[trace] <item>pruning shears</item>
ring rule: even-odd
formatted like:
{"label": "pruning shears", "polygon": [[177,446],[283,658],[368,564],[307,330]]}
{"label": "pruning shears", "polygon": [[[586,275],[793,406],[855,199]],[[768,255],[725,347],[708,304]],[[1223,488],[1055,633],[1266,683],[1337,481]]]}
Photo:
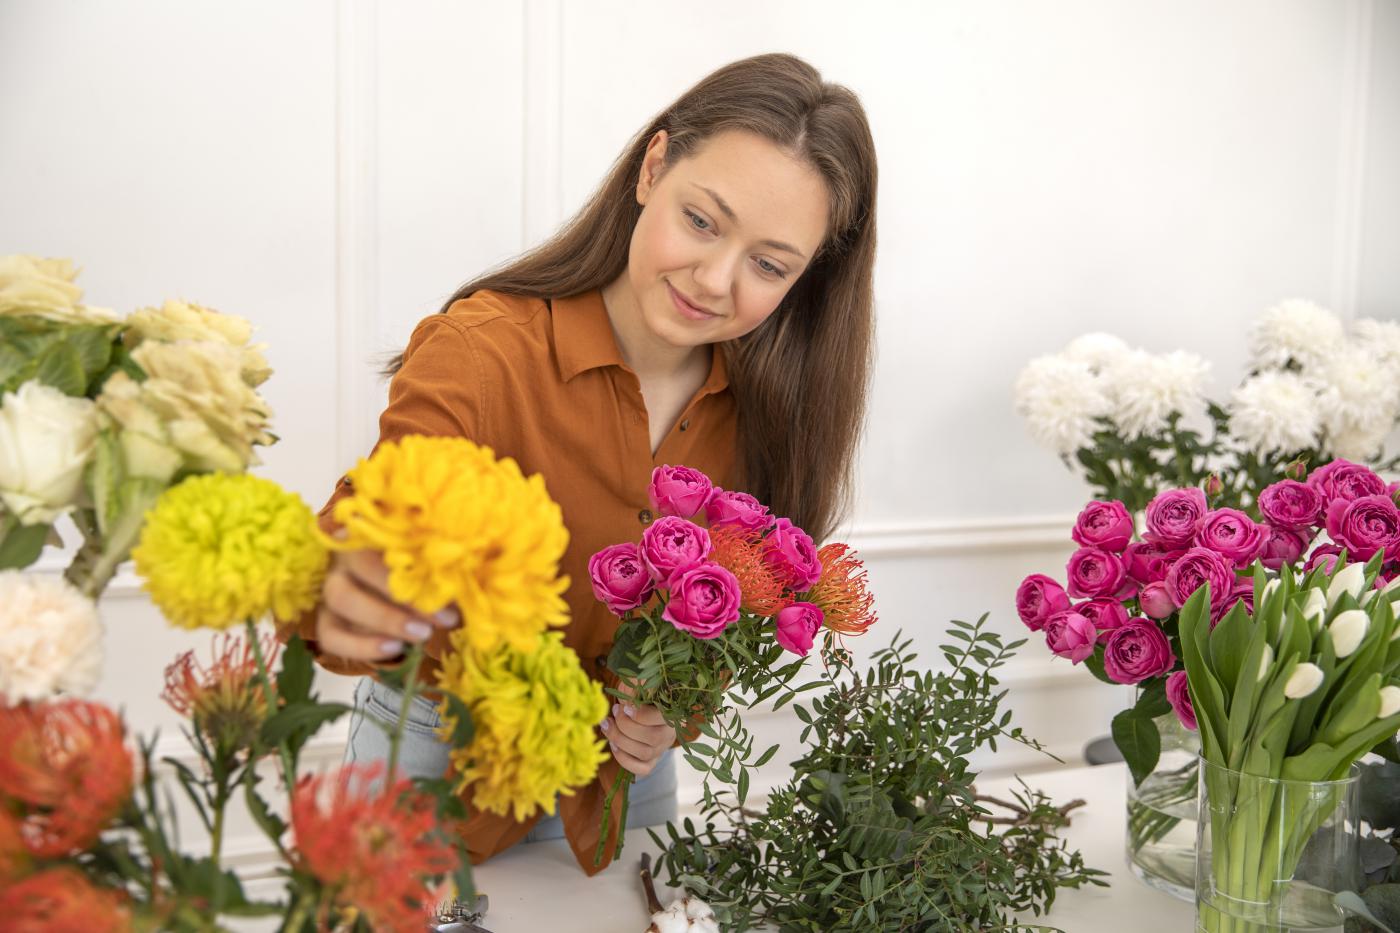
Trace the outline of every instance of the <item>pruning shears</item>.
{"label": "pruning shears", "polygon": [[489,901],[485,894],[477,896],[471,904],[455,899],[438,911],[434,924],[429,928],[434,933],[492,933],[479,923],[488,911]]}

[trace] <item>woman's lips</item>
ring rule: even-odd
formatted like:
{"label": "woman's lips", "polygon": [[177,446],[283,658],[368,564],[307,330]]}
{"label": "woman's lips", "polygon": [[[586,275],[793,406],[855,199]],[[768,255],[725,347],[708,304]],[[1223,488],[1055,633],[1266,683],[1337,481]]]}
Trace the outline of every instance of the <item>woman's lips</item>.
{"label": "woman's lips", "polygon": [[678,312],[688,319],[699,321],[707,321],[718,316],[692,305],[673,287],[666,283],[672,301]]}

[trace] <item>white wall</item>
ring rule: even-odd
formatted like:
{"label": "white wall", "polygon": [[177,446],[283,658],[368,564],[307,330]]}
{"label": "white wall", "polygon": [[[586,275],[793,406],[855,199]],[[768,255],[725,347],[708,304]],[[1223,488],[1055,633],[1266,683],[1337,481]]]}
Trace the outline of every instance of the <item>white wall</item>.
{"label": "white wall", "polygon": [[[252,318],[278,372],[267,387],[281,437],[263,471],[319,504],[336,476],[369,446],[384,393],[372,370],[460,281],[538,241],[583,201],[628,138],[653,113],[713,67],[757,51],[795,51],[863,97],[880,151],[879,364],[850,537],[867,556],[883,622],[870,644],[901,627],[918,638],[930,663],[946,619],[991,613],[998,630],[1017,634],[1011,594],[1025,573],[1063,568],[1069,520],[1087,491],[1028,438],[1010,407],[1010,384],[1021,364],[1087,330],[1109,330],[1150,349],[1190,348],[1213,361],[1222,393],[1240,374],[1247,320],[1280,297],[1309,296],[1349,313],[1397,318],[1400,301],[1400,4],[1390,0],[1098,0],[871,3],[718,0],[699,6],[592,0],[373,3],[369,0],[222,3],[2,0],[0,21],[0,251],[76,257],[90,301],[125,310],[178,295]],[[137,729],[163,728],[174,751],[173,718],[157,701],[161,670],[176,650],[204,642],[168,630],[125,575],[104,602],[110,656],[99,697],[123,705]],[[1006,673],[1019,723],[1066,756],[1103,730],[1121,697],[1031,644]],[[1052,763],[1005,749],[991,767],[1041,767]],[[756,719],[764,732],[788,733],[790,719]],[[318,751],[334,760],[341,736],[328,733]]]}

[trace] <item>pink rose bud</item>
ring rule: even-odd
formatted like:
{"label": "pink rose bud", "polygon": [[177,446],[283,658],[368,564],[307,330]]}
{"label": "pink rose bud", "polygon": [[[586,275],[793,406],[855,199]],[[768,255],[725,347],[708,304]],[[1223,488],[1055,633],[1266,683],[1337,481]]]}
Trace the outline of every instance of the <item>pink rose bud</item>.
{"label": "pink rose bud", "polygon": [[787,651],[805,657],[812,648],[815,635],[820,628],[824,619],[824,612],[817,606],[808,602],[796,602],[781,610],[775,618],[776,632],[776,640]]}
{"label": "pink rose bud", "polygon": [[596,598],[607,605],[610,611],[619,616],[642,605],[653,594],[654,582],[643,560],[639,546],[633,542],[609,546],[595,553],[590,559],[588,566],[591,584]]}
{"label": "pink rose bud", "polygon": [[1208,499],[1214,499],[1220,496],[1224,490],[1224,485],[1221,477],[1217,474],[1212,474],[1203,482],[1203,489]]}
{"label": "pink rose bud", "polygon": [[1115,597],[1126,591],[1130,593],[1133,588],[1121,559],[1111,552],[1097,548],[1080,548],[1070,559],[1067,565],[1068,591],[1072,596],[1079,598],[1092,598],[1102,596]]}
{"label": "pink rose bud", "polygon": [[1072,609],[1052,616],[1046,623],[1044,630],[1048,646],[1052,652],[1061,657],[1067,658],[1076,665],[1094,653],[1097,634],[1093,623],[1084,616]]}
{"label": "pink rose bud", "polygon": [[1169,549],[1187,547],[1194,539],[1197,531],[1208,510],[1207,500],[1203,491],[1197,488],[1165,490],[1149,502],[1145,515],[1146,529],[1144,539]]}
{"label": "pink rose bud", "polygon": [[1175,664],[1176,660],[1166,636],[1154,622],[1138,617],[1113,632],[1105,646],[1104,664],[1106,675],[1116,683],[1131,685],[1167,673]]}
{"label": "pink rose bud", "polygon": [[1091,501],[1079,514],[1072,535],[1074,541],[1084,547],[1100,548],[1115,553],[1121,553],[1132,539],[1134,528],[1132,519],[1122,501]]}
{"label": "pink rose bud", "polygon": [[1328,508],[1326,524],[1328,534],[1337,545],[1346,548],[1351,561],[1366,562],[1379,551],[1392,549],[1400,543],[1400,509],[1386,494],[1361,497],[1350,501],[1340,498],[1333,500]]}
{"label": "pink rose bud", "polygon": [[1298,458],[1288,464],[1284,469],[1283,473],[1286,478],[1294,481],[1301,482],[1307,477],[1307,458]]}
{"label": "pink rose bud", "polygon": [[1286,479],[1268,486],[1261,491],[1257,503],[1262,516],[1267,523],[1277,528],[1298,531],[1309,530],[1321,521],[1324,504],[1320,495],[1314,487],[1291,479]]}
{"label": "pink rose bud", "polygon": [[1164,582],[1153,582],[1144,587],[1139,596],[1139,604],[1142,611],[1145,615],[1155,620],[1162,620],[1167,618],[1175,612],[1177,608]]}
{"label": "pink rose bud", "polygon": [[676,516],[666,516],[655,521],[644,531],[640,548],[642,557],[657,585],[666,586],[674,574],[691,568],[705,561],[712,551],[712,544],[707,530],[687,520]]}
{"label": "pink rose bud", "polygon": [[1173,710],[1184,727],[1192,731],[1197,731],[1197,722],[1189,694],[1187,674],[1185,671],[1176,671],[1169,675],[1166,682],[1166,697]]}
{"label": "pink rose bud", "polygon": [[1033,631],[1040,631],[1050,616],[1070,608],[1071,602],[1069,597],[1058,583],[1050,577],[1040,574],[1033,574],[1025,579],[1018,589],[1016,596],[1017,612],[1023,623]]}
{"label": "pink rose bud", "polygon": [[815,544],[807,534],[784,517],[776,520],[772,531],[764,540],[764,560],[774,570],[777,577],[793,592],[806,592],[820,580],[822,569]]}
{"label": "pink rose bud", "polygon": [[708,501],[705,508],[707,518],[711,527],[735,527],[751,533],[758,533],[768,528],[773,522],[769,509],[752,496],[745,493],[716,489]]}
{"label": "pink rose bud", "polygon": [[1387,488],[1385,481],[1368,467],[1341,459],[1336,459],[1320,467],[1308,477],[1307,483],[1318,492],[1324,503],[1324,509],[1337,499],[1352,500],[1365,497],[1386,494]]}
{"label": "pink rose bud", "polygon": [[717,637],[739,618],[740,586],[733,574],[720,565],[708,562],[680,572],[671,580],[669,598],[661,616],[680,630],[703,640]]}
{"label": "pink rose bud", "polygon": [[1202,520],[1195,538],[1196,545],[1216,551],[1239,568],[1248,567],[1263,551],[1268,541],[1267,528],[1256,523],[1241,511],[1224,508],[1209,512]]}
{"label": "pink rose bud", "polygon": [[711,480],[703,473],[690,467],[663,465],[654,469],[648,492],[649,498],[654,508],[662,515],[689,519],[704,508],[713,490]]}

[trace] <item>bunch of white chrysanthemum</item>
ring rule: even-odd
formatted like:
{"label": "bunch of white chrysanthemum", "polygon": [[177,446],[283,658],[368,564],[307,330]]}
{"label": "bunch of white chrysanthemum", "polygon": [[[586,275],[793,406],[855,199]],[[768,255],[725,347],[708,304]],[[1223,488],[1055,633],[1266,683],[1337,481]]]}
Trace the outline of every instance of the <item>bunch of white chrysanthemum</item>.
{"label": "bunch of white chrysanthemum", "polygon": [[1030,432],[1035,440],[1061,454],[1069,454],[1090,443],[1096,428],[1096,419],[1110,413],[1110,402],[1098,376],[1088,363],[1071,360],[1059,355],[1035,358],[1021,371],[1014,388],[1015,409],[1026,419]]}
{"label": "bunch of white chrysanthemum", "polygon": [[1209,362],[1194,354],[1178,351],[1157,355],[1134,349],[1104,370],[1106,389],[1112,404],[1111,418],[1125,437],[1131,439],[1158,433],[1166,428],[1171,415],[1193,418],[1204,413],[1205,403],[1204,390],[1209,371]]}
{"label": "bunch of white chrysanthemum", "polygon": [[1314,303],[1299,298],[1284,301],[1262,313],[1251,325],[1248,338],[1249,368],[1255,371],[1286,368],[1291,364],[1308,371],[1326,362],[1344,345],[1346,337],[1341,319],[1333,312]]}
{"label": "bunch of white chrysanthemum", "polygon": [[1333,455],[1354,460],[1372,460],[1380,455],[1386,438],[1400,416],[1400,372],[1377,356],[1370,347],[1353,339],[1319,367],[1320,401],[1328,448]]}
{"label": "bunch of white chrysanthemum", "polygon": [[1316,448],[1320,442],[1322,420],[1317,385],[1300,373],[1284,370],[1267,370],[1251,376],[1235,389],[1231,399],[1229,422],[1229,433],[1247,449],[1261,456],[1276,452],[1292,452]]}
{"label": "bunch of white chrysanthemum", "polygon": [[0,571],[0,698],[9,703],[44,700],[60,693],[85,695],[97,685],[102,665],[102,630],[94,603],[61,579],[12,570]]}

